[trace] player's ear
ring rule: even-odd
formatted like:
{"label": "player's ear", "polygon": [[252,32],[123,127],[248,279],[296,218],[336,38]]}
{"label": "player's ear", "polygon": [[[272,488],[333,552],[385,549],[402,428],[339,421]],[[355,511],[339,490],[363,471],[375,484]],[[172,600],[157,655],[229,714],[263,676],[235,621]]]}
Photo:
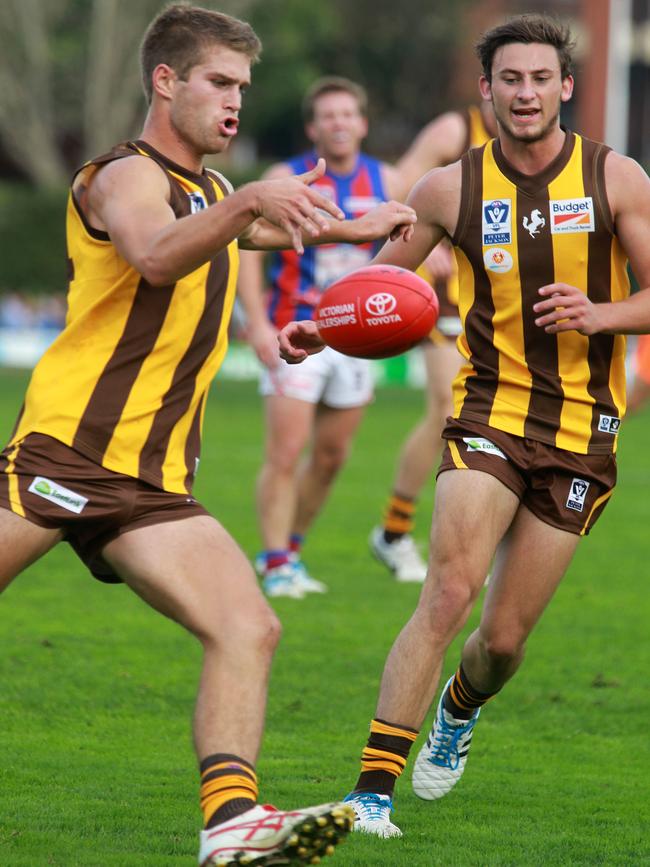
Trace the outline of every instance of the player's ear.
{"label": "player's ear", "polygon": [[316,131],[314,123],[308,123],[305,127],[305,133],[310,142],[315,143],[316,139]]}
{"label": "player's ear", "polygon": [[479,90],[482,98],[487,101],[492,101],[491,85],[489,81],[485,75],[481,75],[479,79]]}
{"label": "player's ear", "polygon": [[174,83],[176,82],[177,78],[175,71],[167,64],[161,63],[156,66],[152,74],[152,91],[165,99],[170,99],[172,95]]}
{"label": "player's ear", "polygon": [[569,75],[562,79],[561,101],[566,102],[570,100],[572,96],[574,85],[574,81],[573,76]]}

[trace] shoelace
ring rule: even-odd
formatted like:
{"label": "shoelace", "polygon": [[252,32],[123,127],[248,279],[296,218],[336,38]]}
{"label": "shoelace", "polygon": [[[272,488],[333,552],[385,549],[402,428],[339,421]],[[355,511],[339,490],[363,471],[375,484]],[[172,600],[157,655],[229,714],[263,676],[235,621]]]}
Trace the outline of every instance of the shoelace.
{"label": "shoelace", "polygon": [[390,801],[385,801],[379,795],[372,793],[361,793],[354,796],[354,801],[360,805],[363,819],[370,821],[384,820],[388,818],[387,813],[392,805]]}
{"label": "shoelace", "polygon": [[458,726],[450,726],[441,714],[436,727],[438,731],[432,745],[432,754],[429,760],[432,764],[456,770],[460,762],[459,745],[460,739],[471,732],[475,724],[475,719],[469,720],[466,725]]}

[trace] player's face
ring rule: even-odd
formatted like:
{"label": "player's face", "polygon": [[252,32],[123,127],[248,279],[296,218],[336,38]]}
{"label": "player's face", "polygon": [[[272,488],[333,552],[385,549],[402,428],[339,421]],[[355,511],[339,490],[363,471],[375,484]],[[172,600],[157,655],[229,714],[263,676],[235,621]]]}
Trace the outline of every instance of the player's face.
{"label": "player's face", "polygon": [[573,87],[573,80],[571,76],[562,79],[558,54],[553,46],[536,43],[529,44],[511,43],[503,46],[496,51],[493,59],[491,84],[482,76],[480,86],[482,95],[486,98],[491,98],[497,122],[504,133],[514,139],[523,142],[534,142],[545,138],[557,128],[561,103],[570,99]]}
{"label": "player's face", "polygon": [[313,120],[307,125],[306,130],[319,155],[331,159],[343,159],[357,154],[367,133],[367,121],[360,110],[358,102],[354,95],[346,92],[332,92],[323,94],[315,100]]}
{"label": "player's face", "polygon": [[191,69],[185,81],[175,77],[171,85],[170,115],[171,123],[177,135],[199,155],[223,152],[237,132],[243,93],[250,83],[250,59],[244,54],[219,45],[205,51],[201,62]]}

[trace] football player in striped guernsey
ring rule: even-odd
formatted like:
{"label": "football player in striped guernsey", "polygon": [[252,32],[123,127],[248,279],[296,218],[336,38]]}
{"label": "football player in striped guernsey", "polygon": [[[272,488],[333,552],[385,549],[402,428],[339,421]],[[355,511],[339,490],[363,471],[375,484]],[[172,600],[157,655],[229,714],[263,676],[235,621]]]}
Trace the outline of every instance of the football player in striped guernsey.
{"label": "football player in striped guernsey", "polygon": [[10,443],[0,456],[0,587],[64,538],[99,580],[125,583],[155,609],[183,625],[203,646],[203,665],[194,718],[194,740],[201,773],[201,804],[206,827],[201,834],[199,861],[203,867],[240,863],[309,862],[330,851],[351,824],[347,806],[329,804],[285,812],[258,804],[255,765],[262,732],[269,667],[281,629],[244,555],[225,529],[192,497],[207,390],[227,350],[227,333],[237,278],[238,246],[303,249],[304,240],[368,242],[393,232],[408,234],[415,216],[406,206],[388,202],[356,221],[343,221],[339,207],[310,187],[326,170],[322,161],[298,176],[252,183],[234,192],[224,177],[203,167],[204,154],[223,152],[237,131],[242,98],[261,45],[250,26],[227,15],[183,4],[166,7],[147,29],[140,54],[149,109],[140,138],[119,145],[81,168],[72,181],[67,214],[67,242],[70,279],[66,328],[36,366]]}
{"label": "football player in striped guernsey", "polygon": [[[360,829],[386,837],[401,833],[390,817],[394,787],[435,695],[447,648],[466,622],[494,559],[479,626],[466,639],[457,668],[442,690],[431,730],[414,764],[413,787],[419,797],[436,800],[460,780],[482,706],[505,686],[525,657],[527,639],[562,579],[583,536],[588,534],[609,500],[616,480],[615,452],[625,404],[625,332],[650,331],[650,179],[636,162],[560,126],[560,108],[573,94],[569,29],[548,16],[518,16],[482,35],[477,47],[483,70],[479,84],[482,97],[492,102],[498,126],[498,138],[465,153],[459,161],[426,174],[408,196],[419,217],[412,240],[401,246],[389,241],[374,261],[414,269],[444,236],[451,239],[459,266],[462,366],[453,384],[454,410],[442,434],[446,441],[436,488],[428,572],[417,607],[390,650],[359,778],[349,797]],[[291,323],[281,334],[282,355],[295,362],[319,348],[319,337],[307,323]],[[642,291],[629,298],[628,258]]]}

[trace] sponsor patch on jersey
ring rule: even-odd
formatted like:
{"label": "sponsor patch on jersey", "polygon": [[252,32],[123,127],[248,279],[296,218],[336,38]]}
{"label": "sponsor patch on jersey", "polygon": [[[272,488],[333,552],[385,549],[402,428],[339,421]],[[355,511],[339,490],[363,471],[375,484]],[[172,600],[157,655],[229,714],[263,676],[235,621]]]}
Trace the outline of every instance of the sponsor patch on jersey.
{"label": "sponsor patch on jersey", "polygon": [[505,273],[511,270],[513,266],[513,259],[510,253],[505,249],[498,247],[489,247],[484,252],[484,263],[487,270],[498,273]]}
{"label": "sponsor patch on jersey", "polygon": [[571,483],[569,494],[566,503],[566,508],[580,512],[582,512],[584,508],[586,495],[590,485],[588,481],[578,478],[574,478]]}
{"label": "sponsor patch on jersey", "polygon": [[534,238],[538,236],[540,232],[540,230],[546,226],[546,219],[539,209],[533,209],[529,215],[524,215],[522,219],[523,228],[528,231],[531,237]]}
{"label": "sponsor patch on jersey", "polygon": [[599,419],[598,430],[601,432],[605,432],[614,435],[618,434],[622,420],[619,417],[609,416],[601,414]]}
{"label": "sponsor patch on jersey", "polygon": [[346,212],[350,213],[365,214],[381,203],[381,200],[375,196],[348,196],[343,199],[342,207]]}
{"label": "sponsor patch on jersey", "polygon": [[595,220],[592,196],[573,199],[553,200],[549,201],[552,234],[595,232]]}
{"label": "sponsor patch on jersey", "polygon": [[487,439],[482,437],[463,437],[463,441],[466,443],[468,452],[475,452],[480,451],[497,456],[507,461],[508,459],[506,455],[493,443]]}
{"label": "sponsor patch on jersey", "polygon": [[207,203],[205,198],[202,192],[194,191],[187,194],[190,201],[191,210],[191,214],[199,212],[207,207]]}
{"label": "sponsor patch on jersey", "polygon": [[498,200],[482,200],[482,225],[483,245],[498,245],[511,243],[511,199],[500,199]]}
{"label": "sponsor patch on jersey", "polygon": [[88,502],[88,499],[72,491],[53,481],[43,477],[36,476],[28,489],[30,492],[60,506],[69,511],[79,514]]}

